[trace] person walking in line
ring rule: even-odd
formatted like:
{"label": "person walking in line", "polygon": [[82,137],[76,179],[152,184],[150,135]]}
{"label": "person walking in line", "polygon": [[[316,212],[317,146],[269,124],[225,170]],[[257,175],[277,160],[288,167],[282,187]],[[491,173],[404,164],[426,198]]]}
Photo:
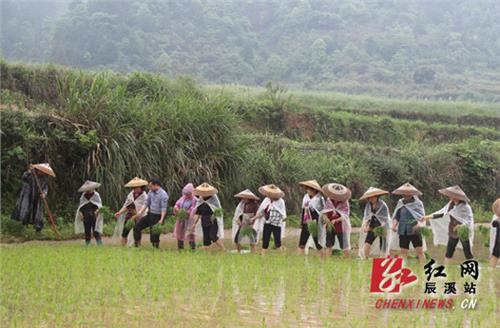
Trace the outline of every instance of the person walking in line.
{"label": "person walking in line", "polygon": [[[141,243],[142,230],[155,225],[156,224],[163,224],[167,211],[168,198],[169,198],[168,194],[161,186],[161,181],[157,178],[150,179],[150,190],[147,196],[146,202],[142,209],[138,213],[138,217],[142,217],[136,223],[134,227],[134,236],[135,246],[139,247]],[[150,238],[151,243],[155,248],[159,248],[160,240],[160,235],[156,234],[151,231]],[[147,215],[143,216],[146,212],[147,210]]]}

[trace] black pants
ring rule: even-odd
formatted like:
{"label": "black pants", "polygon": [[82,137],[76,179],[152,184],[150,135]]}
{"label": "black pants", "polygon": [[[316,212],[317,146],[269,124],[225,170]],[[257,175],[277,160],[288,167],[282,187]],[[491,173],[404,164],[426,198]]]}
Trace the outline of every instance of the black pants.
{"label": "black pants", "polygon": [[203,225],[202,224],[203,240],[203,245],[205,246],[209,246],[213,243],[217,242],[219,238],[218,237],[218,230],[219,230],[217,221],[215,220],[209,224]]}
{"label": "black pants", "polygon": [[[299,241],[299,248],[300,248],[304,249],[308,239],[309,239],[310,234],[307,224],[301,224],[301,231]],[[317,249],[319,250],[322,249],[321,245],[319,244],[317,236],[315,238],[313,235],[313,240]]]}
{"label": "black pants", "polygon": [[336,236],[339,243],[339,247],[343,250],[344,249],[344,245],[343,234],[342,232],[328,231],[327,230],[326,237],[326,247],[329,248],[333,247],[335,243],[335,236]]}
{"label": "black pants", "polygon": [[[184,248],[184,240],[178,240],[177,243],[178,244],[178,248],[179,250],[183,250]],[[189,241],[190,248],[193,250],[197,249],[196,248],[196,245],[194,241]]]}
{"label": "black pants", "polygon": [[83,225],[84,223],[85,240],[90,242],[92,234],[93,233],[94,238],[97,240],[101,240],[101,237],[99,233],[95,229],[96,222],[96,218],[94,214],[84,214]]}
{"label": "black pants", "polygon": [[[447,245],[446,255],[446,258],[452,258],[459,240],[459,238],[455,238],[449,237]],[[470,242],[469,240],[460,240],[461,244],[462,244],[465,257],[468,260],[473,258],[473,255],[471,251]]]}
{"label": "black pants", "polygon": [[263,229],[263,243],[262,248],[264,249],[268,249],[270,241],[271,234],[273,234],[274,241],[276,249],[281,247],[281,228],[280,226],[276,226],[269,224],[265,223]]}
{"label": "black pants", "polygon": [[[145,217],[141,218],[134,226],[134,239],[137,247],[141,239],[142,234],[142,230],[146,228],[151,227],[160,221],[161,215],[159,214],[148,213]],[[154,234],[150,231],[150,241],[155,247],[159,247],[160,238],[160,234]]]}

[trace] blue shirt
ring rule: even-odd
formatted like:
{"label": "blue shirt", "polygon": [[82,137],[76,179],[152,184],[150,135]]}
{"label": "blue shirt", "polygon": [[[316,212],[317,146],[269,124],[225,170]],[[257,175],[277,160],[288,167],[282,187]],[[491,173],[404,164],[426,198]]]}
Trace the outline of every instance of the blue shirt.
{"label": "blue shirt", "polygon": [[149,213],[156,214],[161,214],[162,211],[166,211],[167,209],[167,205],[168,199],[169,197],[167,193],[164,189],[161,188],[156,191],[150,191],[148,194],[147,200],[146,201],[146,205],[149,209]]}
{"label": "blue shirt", "polygon": [[411,235],[415,234],[413,230],[413,228],[416,224],[417,223],[415,219],[411,213],[403,205],[398,211],[395,218],[399,221],[398,230],[398,234],[401,235]]}

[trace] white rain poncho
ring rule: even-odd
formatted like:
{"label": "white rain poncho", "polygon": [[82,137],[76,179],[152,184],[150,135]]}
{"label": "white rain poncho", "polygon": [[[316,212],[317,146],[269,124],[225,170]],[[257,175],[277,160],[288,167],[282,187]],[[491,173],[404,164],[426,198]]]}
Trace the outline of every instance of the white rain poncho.
{"label": "white rain poncho", "polygon": [[[392,232],[390,222],[390,213],[387,205],[384,201],[379,199],[377,209],[374,214],[372,212],[372,207],[370,202],[368,201],[365,206],[362,225],[360,229],[359,244],[359,248],[358,253],[361,258],[364,258],[364,246],[367,233],[365,232],[363,228],[365,225],[369,225],[369,221],[373,215],[375,216],[381,225],[381,226],[385,228],[385,237],[376,239],[371,246],[370,254],[371,256],[376,255],[383,257],[388,256],[390,250],[388,242],[392,237]],[[381,247],[379,239],[383,240],[382,241],[382,246]]]}
{"label": "white rain poncho", "polygon": [[[83,214],[79,211],[83,206],[89,203],[95,204],[99,210],[102,206],[102,201],[98,192],[95,191],[90,199],[85,198],[85,193],[82,193],[80,198],[79,205],[76,212],[75,217],[74,223],[75,229],[75,233],[78,234],[84,233]],[[94,230],[102,234],[103,232],[103,218],[102,214],[98,213],[96,219],[96,221]]]}
{"label": "white rain poncho", "polygon": [[[326,223],[330,220],[327,216],[329,212],[334,212],[340,215],[342,226],[343,246],[344,246],[343,250],[351,250],[350,241],[351,228],[350,217],[350,207],[348,201],[338,202],[335,206],[334,202],[328,199],[322,212],[321,221],[320,219],[321,224],[319,224],[321,227],[320,233],[318,236],[318,241],[320,245],[324,248],[326,247]],[[337,239],[335,237],[333,249],[341,249]]]}
{"label": "white rain poncho", "polygon": [[[318,241],[325,232],[324,226],[321,225],[321,214],[324,208],[325,204],[325,200],[322,194],[318,192],[318,193],[311,198],[308,193],[305,194],[302,201],[302,208],[304,211],[304,215],[308,215],[310,221],[312,219],[312,215],[311,211],[315,211],[317,213],[318,223]],[[309,248],[317,249],[311,234],[306,243],[305,248],[307,253]],[[307,214],[307,210],[309,213]]]}
{"label": "white rain poncho", "polygon": [[496,228],[492,226],[495,221],[500,221],[500,220],[499,216],[498,218],[494,213],[490,228],[490,232],[489,253],[492,257],[493,249],[495,245],[496,238],[498,231],[499,228]]}
{"label": "white rain poncho", "polygon": [[[133,203],[135,207],[137,214],[145,206],[147,198],[147,194],[144,190],[141,195],[134,200],[134,193],[132,190],[128,195],[122,207],[121,211],[125,211],[120,216],[117,221],[113,235],[113,240],[115,243],[119,243],[124,227],[125,222],[125,218],[127,214],[127,207]],[[134,241],[133,238],[133,229],[131,229],[128,235],[128,240],[127,244],[132,245]],[[142,217],[141,215],[138,219]]]}
{"label": "white rain poncho", "polygon": [[[215,215],[215,211],[221,207],[220,201],[217,195],[214,195],[206,200],[202,198],[204,197],[199,197],[196,202],[196,207],[195,205],[194,213],[196,213],[197,208],[201,205],[205,203],[207,204]],[[223,214],[216,217],[218,227],[218,231],[217,236],[220,240],[224,238],[224,236]],[[196,225],[195,230],[196,235],[203,236],[203,232],[201,223],[201,219],[199,219]]]}
{"label": "white rain poncho", "polygon": [[[449,207],[453,203],[450,201],[440,210],[431,215],[439,214],[443,214],[442,217],[434,219],[435,218],[429,219],[433,233],[433,241],[434,245],[447,245],[449,237],[449,232],[450,216],[452,216],[462,224],[469,226],[470,235],[469,238],[471,249],[473,245],[474,233],[474,221],[472,209],[469,204],[465,202],[461,202],[456,205],[449,211]],[[458,243],[457,247],[462,248],[462,244]]]}
{"label": "white rain poncho", "polygon": [[[404,207],[409,211],[413,218],[417,221],[418,227],[425,226],[425,221],[420,219],[425,215],[425,209],[423,204],[421,200],[417,196],[413,196],[414,201],[410,202],[406,204],[403,202],[403,198],[399,199],[397,203],[396,207],[393,213],[392,220],[394,220],[399,210]],[[390,244],[390,249],[395,250],[400,250],[399,243],[399,236],[397,232],[393,232],[391,235]],[[426,240],[422,235],[422,247],[424,252],[427,251]],[[410,243],[410,249],[414,249],[413,245],[414,244]]]}
{"label": "white rain poncho", "polygon": [[282,218],[281,229],[281,238],[285,238],[286,226],[286,220],[287,216],[285,202],[281,197],[279,200],[273,201],[270,198],[266,197],[262,202],[257,211],[256,215],[258,219],[256,221],[258,229],[257,232],[259,236],[262,232],[265,221],[265,211],[269,206],[269,210],[273,209],[277,211],[281,214]]}
{"label": "white rain poncho", "polygon": [[[243,221],[252,219],[255,214],[256,213],[244,213],[245,201],[246,200],[241,200],[237,206],[234,213],[232,225],[232,236],[231,234],[232,241],[234,241],[239,228],[240,227],[239,222],[239,217],[243,215]],[[259,231],[259,220],[255,220],[252,226],[252,227],[257,233],[257,243],[258,241],[260,236]]]}

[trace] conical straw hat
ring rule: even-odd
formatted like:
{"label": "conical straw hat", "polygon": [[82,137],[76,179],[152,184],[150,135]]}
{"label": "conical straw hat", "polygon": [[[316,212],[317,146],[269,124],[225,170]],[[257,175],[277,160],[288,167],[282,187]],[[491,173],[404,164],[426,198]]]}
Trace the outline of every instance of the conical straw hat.
{"label": "conical straw hat", "polygon": [[78,192],[85,192],[92,191],[100,187],[101,185],[102,184],[93,181],[87,180],[78,190]]}
{"label": "conical straw hat", "polygon": [[495,214],[496,216],[500,218],[500,198],[497,198],[493,204],[492,206],[492,210]]}
{"label": "conical straw hat", "polygon": [[128,182],[125,186],[126,187],[132,188],[139,187],[147,186],[148,185],[148,181],[141,179],[137,177],[134,177],[133,179]]}
{"label": "conical straw hat", "polygon": [[315,180],[309,180],[305,181],[299,182],[299,185],[313,189],[318,191],[322,193],[323,191],[321,187],[317,181]]}
{"label": "conical straw hat", "polygon": [[235,198],[246,199],[260,200],[259,197],[254,194],[251,190],[247,189],[246,189],[235,195],[234,196]]}
{"label": "conical straw hat", "polygon": [[466,202],[470,202],[469,198],[466,195],[462,189],[457,185],[438,190],[438,192],[450,198],[461,200]]}
{"label": "conical straw hat", "polygon": [[331,183],[323,186],[323,192],[325,196],[336,201],[346,201],[350,199],[351,195],[351,190],[346,187],[343,185],[335,183]]}
{"label": "conical straw hat", "polygon": [[194,192],[196,196],[205,197],[212,196],[218,193],[218,190],[214,187],[207,183],[202,183],[202,184],[196,187],[194,191]]}
{"label": "conical straw hat", "polygon": [[51,167],[48,163],[41,163],[37,164],[32,164],[31,167],[34,168],[43,173],[53,177],[56,177],[55,173]]}
{"label": "conical straw hat", "polygon": [[370,197],[381,196],[389,194],[389,192],[378,188],[373,187],[369,187],[369,189],[358,199],[360,200],[364,200],[370,198]]}
{"label": "conical straw hat", "polygon": [[271,185],[266,185],[259,187],[259,194],[260,192],[263,196],[271,198],[280,198],[284,197],[285,194],[284,193],[280,188],[273,184],[269,184]]}
{"label": "conical straw hat", "polygon": [[421,192],[411,184],[410,183],[406,183],[401,186],[393,191],[392,194],[398,195],[421,196],[422,194],[422,192]]}

